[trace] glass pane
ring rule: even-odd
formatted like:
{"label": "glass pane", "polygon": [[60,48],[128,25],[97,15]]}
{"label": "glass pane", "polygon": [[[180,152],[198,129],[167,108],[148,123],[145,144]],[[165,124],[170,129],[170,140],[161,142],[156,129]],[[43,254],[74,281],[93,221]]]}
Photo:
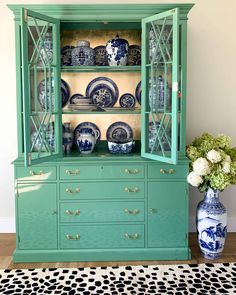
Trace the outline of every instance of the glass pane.
{"label": "glass pane", "polygon": [[55,144],[55,124],[57,120],[57,111],[56,98],[57,96],[55,84],[56,70],[55,63],[56,65],[53,43],[53,32],[55,28],[54,25],[46,21],[41,20],[28,16],[27,24],[28,36],[28,62],[29,84],[29,91],[30,99],[29,97],[30,123],[30,152],[36,152],[38,159],[42,153],[52,154],[57,151]]}
{"label": "glass pane", "polygon": [[171,157],[172,142],[173,138],[172,133],[173,114],[174,110],[172,104],[172,86],[174,62],[173,53],[173,15],[170,15],[161,19],[152,21],[147,24],[147,33],[148,37],[147,42],[146,71],[146,102],[145,109],[146,137],[147,135],[146,144],[146,153],[148,153],[164,157]]}

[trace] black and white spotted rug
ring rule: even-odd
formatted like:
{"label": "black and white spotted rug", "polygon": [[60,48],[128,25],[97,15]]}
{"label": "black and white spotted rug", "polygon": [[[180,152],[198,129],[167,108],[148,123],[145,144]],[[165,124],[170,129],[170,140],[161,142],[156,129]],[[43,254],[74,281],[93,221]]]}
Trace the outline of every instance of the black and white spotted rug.
{"label": "black and white spotted rug", "polygon": [[203,294],[236,294],[236,263],[218,264],[166,265],[103,267],[81,268],[69,268],[65,269],[59,268],[0,270],[0,295],[10,294],[19,295],[25,294],[36,295],[40,294],[87,295],[126,295],[171,294],[176,295]]}

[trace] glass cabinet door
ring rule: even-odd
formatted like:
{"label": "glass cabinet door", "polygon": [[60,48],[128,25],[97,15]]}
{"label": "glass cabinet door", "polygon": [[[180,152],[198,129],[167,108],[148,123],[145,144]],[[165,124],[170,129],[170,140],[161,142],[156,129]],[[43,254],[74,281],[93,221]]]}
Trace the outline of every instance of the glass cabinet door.
{"label": "glass cabinet door", "polygon": [[23,109],[24,145],[25,165],[28,166],[32,164],[52,159],[61,155],[61,137],[60,133],[62,128],[61,119],[61,88],[59,76],[60,71],[59,40],[59,20],[48,17],[26,9],[22,9],[21,14],[21,29],[22,63],[22,75]]}
{"label": "glass cabinet door", "polygon": [[142,20],[142,102],[142,132],[141,136],[142,142],[142,148],[141,155],[144,157],[168,163],[176,164],[178,157],[178,76],[179,32],[178,9],[174,9],[146,18]]}

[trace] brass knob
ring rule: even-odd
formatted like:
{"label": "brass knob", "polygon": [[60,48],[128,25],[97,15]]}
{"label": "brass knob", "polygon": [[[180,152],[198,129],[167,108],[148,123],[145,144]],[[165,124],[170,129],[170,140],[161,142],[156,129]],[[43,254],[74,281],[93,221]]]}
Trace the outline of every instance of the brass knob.
{"label": "brass knob", "polygon": [[66,172],[65,170],[66,174],[71,175],[76,175],[80,174],[80,170],[78,169],[74,170],[76,171],[66,170]]}
{"label": "brass knob", "polygon": [[139,188],[138,187],[132,188],[134,189],[126,187],[125,186],[124,191],[130,193],[135,193],[139,192]]}
{"label": "brass knob", "polygon": [[74,191],[68,188],[66,188],[66,192],[70,194],[75,194],[80,192],[80,189],[78,188],[77,187]]}
{"label": "brass knob", "polygon": [[139,234],[138,233],[132,234],[125,233],[125,235],[124,235],[126,239],[135,240],[137,240],[139,238]]}
{"label": "brass knob", "polygon": [[129,215],[136,215],[140,213],[141,212],[137,209],[130,210],[126,208],[125,207],[124,212],[127,213]]}
{"label": "brass knob", "polygon": [[166,170],[164,169],[160,169],[160,173],[165,174],[171,174],[175,173],[175,170],[173,169]]}
{"label": "brass knob", "polygon": [[79,240],[80,239],[80,235],[78,234],[74,237],[71,235],[67,234],[66,237],[68,240]]}
{"label": "brass knob", "polygon": [[34,171],[30,170],[30,175],[33,176],[38,175],[42,175],[45,173],[41,170],[37,173]]}
{"label": "brass knob", "polygon": [[73,216],[78,215],[82,212],[78,209],[76,211],[72,211],[68,209],[67,211],[66,209],[65,213],[68,215],[75,215]]}

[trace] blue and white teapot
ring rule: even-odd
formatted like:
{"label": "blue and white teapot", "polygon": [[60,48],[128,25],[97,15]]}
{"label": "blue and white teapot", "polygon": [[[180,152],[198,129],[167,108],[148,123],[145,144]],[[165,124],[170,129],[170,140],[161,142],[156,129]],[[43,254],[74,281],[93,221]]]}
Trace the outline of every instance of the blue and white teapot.
{"label": "blue and white teapot", "polygon": [[99,136],[100,136],[100,132],[91,127],[84,127],[79,130],[76,131],[75,138],[76,144],[79,150],[82,154],[88,154],[92,152],[96,144],[96,142]]}
{"label": "blue and white teapot", "polygon": [[109,66],[125,66],[127,65],[128,57],[129,44],[127,40],[119,38],[118,34],[116,37],[116,38],[109,40],[106,45],[106,49]]}

